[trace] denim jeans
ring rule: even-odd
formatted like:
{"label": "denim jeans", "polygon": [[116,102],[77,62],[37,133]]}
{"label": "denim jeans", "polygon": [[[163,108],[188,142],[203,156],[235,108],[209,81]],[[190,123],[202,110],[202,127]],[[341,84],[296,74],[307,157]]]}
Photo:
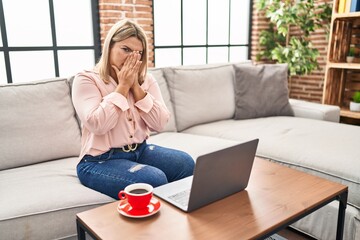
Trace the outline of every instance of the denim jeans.
{"label": "denim jeans", "polygon": [[77,166],[77,173],[80,180],[83,185],[112,197],[118,200],[118,192],[126,187],[127,185],[140,182],[147,183],[155,187],[193,175],[193,172],[195,163],[191,156],[184,152],[155,145],[144,142],[135,151],[125,152],[112,149],[107,152],[97,156],[85,155]]}

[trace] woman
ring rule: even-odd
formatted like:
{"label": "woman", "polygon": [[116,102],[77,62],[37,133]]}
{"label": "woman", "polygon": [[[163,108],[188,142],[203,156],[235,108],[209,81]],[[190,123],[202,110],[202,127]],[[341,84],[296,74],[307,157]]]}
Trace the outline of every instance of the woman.
{"label": "woman", "polygon": [[101,58],[93,70],[81,72],[74,79],[72,94],[73,102],[77,113],[82,123],[82,146],[79,163],[77,167],[77,173],[81,183],[90,188],[108,195],[114,198],[118,198],[118,192],[130,184],[138,182],[150,183],[154,187],[192,175],[194,167],[194,161],[187,153],[150,144],[145,141],[149,136],[150,131],[160,131],[165,125],[169,118],[169,113],[162,98],[158,84],[151,76],[146,74],[147,70],[147,63],[148,47],[145,33],[137,24],[125,19],[117,23],[110,29],[104,42],[103,51]]}

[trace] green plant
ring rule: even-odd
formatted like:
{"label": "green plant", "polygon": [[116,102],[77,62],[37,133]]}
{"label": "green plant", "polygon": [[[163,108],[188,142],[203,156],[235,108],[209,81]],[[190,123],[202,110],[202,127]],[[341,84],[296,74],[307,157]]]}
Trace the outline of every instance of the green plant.
{"label": "green plant", "polygon": [[360,91],[356,91],[353,95],[353,97],[352,97],[354,102],[356,103],[360,103]]}
{"label": "green plant", "polygon": [[350,46],[349,51],[347,56],[354,57],[355,55],[355,47],[354,46]]}
{"label": "green plant", "polygon": [[[287,63],[289,68],[290,75],[302,75],[307,74],[314,70],[320,68],[316,58],[319,56],[319,51],[313,47],[309,39],[310,34],[319,28],[325,28],[328,33],[332,10],[329,4],[325,3],[320,5],[315,6],[314,0],[259,0],[257,6],[260,11],[265,11],[265,15],[270,21],[269,29],[261,31],[259,41],[260,51],[257,55],[257,60],[269,60],[281,63]],[[291,36],[290,31],[291,26],[296,28],[301,32]]]}

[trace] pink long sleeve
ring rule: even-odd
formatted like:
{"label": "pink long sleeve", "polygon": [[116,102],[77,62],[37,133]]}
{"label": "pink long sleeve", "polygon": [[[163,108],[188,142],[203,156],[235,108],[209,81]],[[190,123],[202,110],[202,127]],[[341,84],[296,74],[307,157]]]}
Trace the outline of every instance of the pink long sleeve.
{"label": "pink long sleeve", "polygon": [[103,153],[114,147],[120,147],[129,144],[142,142],[148,138],[150,131],[160,131],[166,124],[170,116],[169,112],[164,104],[158,84],[151,75],[146,76],[144,83],[141,86],[147,94],[144,98],[135,103],[131,92],[127,98],[120,94],[114,91],[116,87],[116,83],[112,78],[110,84],[105,84],[99,77],[98,73],[93,71],[85,71],[76,75],[73,84],[72,93],[73,103],[82,125],[82,146],[80,160],[86,153],[95,156]]}

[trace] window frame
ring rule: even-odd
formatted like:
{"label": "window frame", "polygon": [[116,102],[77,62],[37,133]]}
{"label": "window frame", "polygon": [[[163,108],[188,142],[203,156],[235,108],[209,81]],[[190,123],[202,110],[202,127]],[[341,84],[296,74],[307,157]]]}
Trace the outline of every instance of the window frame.
{"label": "window frame", "polygon": [[53,56],[55,77],[59,77],[59,64],[58,51],[65,50],[94,50],[94,57],[95,61],[100,57],[101,53],[100,26],[99,15],[99,7],[98,0],[91,0],[91,14],[93,22],[92,24],[93,34],[93,40],[94,44],[91,46],[57,46],[54,6],[53,0],[49,0],[49,9],[51,30],[52,40],[52,46],[43,46],[9,47],[8,43],[4,11],[3,4],[2,0],[0,0],[0,22],[2,41],[2,46],[0,46],[0,50],[4,55],[4,59],[7,79],[7,83],[13,83],[12,72],[11,74],[10,52],[23,51],[42,51],[47,50],[53,52]]}
{"label": "window frame", "polygon": [[[180,49],[181,55],[181,65],[184,65],[184,48],[206,48],[206,64],[208,64],[209,60],[208,56],[209,48],[224,47],[228,47],[228,62],[230,62],[230,53],[231,47],[248,47],[248,53],[247,55],[248,59],[251,59],[251,41],[252,19],[253,14],[252,10],[253,4],[253,0],[249,0],[249,23],[248,44],[230,44],[231,38],[230,39],[231,31],[231,0],[229,0],[229,30],[228,40],[227,44],[208,44],[208,33],[206,37],[206,44],[192,45],[184,45],[183,40],[183,0],[179,0],[181,5],[181,14],[180,12],[181,20],[180,22],[181,26],[181,41],[180,45],[165,45],[167,46],[156,45],[156,35],[154,34],[153,40],[154,44],[154,65],[156,68],[156,49]],[[208,5],[208,0],[206,0],[206,32],[208,32]],[[155,7],[155,0],[153,0],[153,4],[152,13],[154,25],[153,27],[155,34],[155,17],[154,11]]]}

